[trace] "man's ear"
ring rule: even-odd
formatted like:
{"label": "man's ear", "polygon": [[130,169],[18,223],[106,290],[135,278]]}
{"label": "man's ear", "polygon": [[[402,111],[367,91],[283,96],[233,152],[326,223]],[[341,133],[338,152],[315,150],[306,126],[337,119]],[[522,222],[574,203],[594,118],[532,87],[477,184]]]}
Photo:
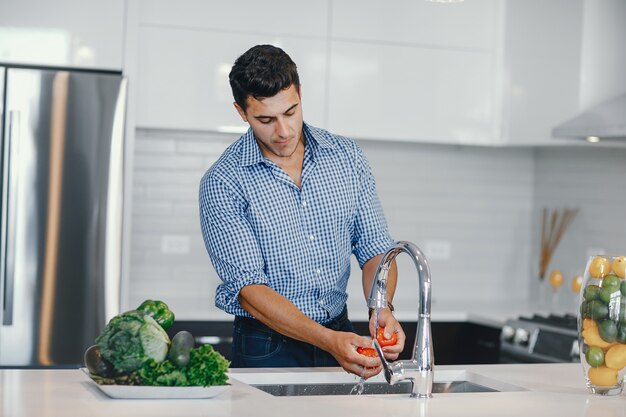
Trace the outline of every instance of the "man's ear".
{"label": "man's ear", "polygon": [[233,104],[243,121],[247,123],[248,122],[247,117],[245,112],[241,107],[240,105],[235,102],[233,102]]}

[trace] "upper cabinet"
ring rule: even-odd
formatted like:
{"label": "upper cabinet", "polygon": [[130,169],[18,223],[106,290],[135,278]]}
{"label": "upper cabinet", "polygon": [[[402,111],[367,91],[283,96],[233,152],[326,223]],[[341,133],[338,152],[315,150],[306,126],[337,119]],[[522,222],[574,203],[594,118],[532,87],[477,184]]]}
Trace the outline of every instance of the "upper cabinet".
{"label": "upper cabinet", "polygon": [[223,131],[244,131],[247,127],[234,108],[228,77],[232,65],[238,56],[256,44],[272,43],[284,49],[297,64],[303,84],[304,107],[307,121],[321,126],[325,124],[326,102],[326,83],[328,60],[325,35],[328,10],[326,2],[303,3],[296,8],[288,0],[275,0],[263,2],[239,1],[217,3],[191,0],[174,2],[153,0],[140,2],[137,27],[137,61],[133,76],[137,84],[136,126],[146,127]]}
{"label": "upper cabinet", "polygon": [[534,0],[481,0],[451,4],[400,0],[381,3],[374,0],[333,1],[329,96],[329,128],[354,137],[457,144],[500,145],[521,145],[554,144],[550,130],[577,108],[580,60],[582,0],[556,0],[549,2]]}
{"label": "upper cabinet", "polygon": [[37,65],[60,66],[121,70],[123,66],[124,20],[126,2],[122,0],[99,1],[95,0],[66,0],[52,1],[30,0],[4,0],[0,8],[0,62]]}
{"label": "upper cabinet", "polygon": [[137,125],[143,127],[229,131],[240,131],[246,128],[233,108],[228,74],[235,59],[252,45],[268,42],[283,47],[297,63],[300,72],[306,121],[332,131],[359,139],[397,140],[451,144],[502,145],[524,146],[559,143],[552,138],[552,128],[579,110],[584,16],[588,0],[475,0],[451,4],[409,0],[332,0],[299,3],[296,8],[290,0],[211,2],[197,0],[138,0],[134,5],[138,13],[127,27],[136,40],[126,52],[128,75],[135,84]]}
{"label": "upper cabinet", "polygon": [[331,27],[333,39],[420,46],[427,48],[449,48],[485,50],[492,51],[497,47],[499,31],[500,0],[475,0],[454,4],[443,4],[429,1],[397,0],[380,1],[376,0],[340,0],[332,2]]}
{"label": "upper cabinet", "polygon": [[508,0],[506,4],[504,33],[503,38],[504,46],[501,55],[501,96],[498,103],[504,110],[501,120],[501,143],[513,145],[529,145],[554,144],[558,142],[552,137],[552,128],[578,112],[581,75],[583,0],[553,0],[548,2],[539,0]]}
{"label": "upper cabinet", "polygon": [[494,79],[496,75],[495,59],[493,54],[441,48],[418,48],[406,45],[370,44],[351,41],[333,41],[331,48],[331,64],[328,109],[328,128],[334,132],[362,139],[384,139],[425,142],[483,144],[492,142],[494,134],[494,121],[497,116],[494,99]]}
{"label": "upper cabinet", "polygon": [[422,1],[409,1],[344,0],[333,2],[328,114],[328,129],[347,135],[364,139],[386,139],[424,142],[486,144],[493,143],[498,115],[495,99],[495,82],[497,78],[499,18],[500,9],[498,0],[471,1],[452,5]]}

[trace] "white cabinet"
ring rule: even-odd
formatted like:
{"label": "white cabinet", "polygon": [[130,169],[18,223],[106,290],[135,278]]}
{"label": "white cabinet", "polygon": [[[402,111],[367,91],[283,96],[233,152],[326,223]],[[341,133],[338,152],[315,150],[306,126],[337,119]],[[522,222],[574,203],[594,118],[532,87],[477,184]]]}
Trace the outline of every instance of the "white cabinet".
{"label": "white cabinet", "polygon": [[111,69],[121,70],[123,65],[124,24],[125,0],[98,1],[94,0],[72,0],[52,1],[30,0],[3,0],[0,7],[0,61],[5,62],[25,64]]}
{"label": "white cabinet", "polygon": [[333,3],[333,13],[329,90],[329,128],[355,137],[455,144],[499,145],[528,145],[555,144],[550,129],[576,112],[579,92],[581,45],[582,0],[556,0],[549,2],[535,0],[481,1],[447,4],[398,0],[382,3],[371,0],[345,0]]}
{"label": "white cabinet", "polygon": [[500,106],[505,109],[502,119],[502,143],[512,145],[536,145],[557,143],[552,137],[552,128],[576,114],[578,110],[581,77],[583,0],[552,0],[548,2],[539,0],[509,0],[506,4],[506,23],[504,29],[504,46],[502,58],[502,96]]}
{"label": "white cabinet", "polygon": [[446,4],[426,1],[406,0],[341,0],[332,2],[332,37],[336,39],[418,45],[426,47],[462,48],[495,50],[499,28],[500,0],[475,0],[454,4]]}
{"label": "white cabinet", "polygon": [[252,45],[270,43],[283,47],[297,63],[303,85],[303,103],[306,121],[355,138],[455,144],[500,145],[554,145],[550,129],[577,112],[580,92],[582,27],[585,0],[476,0],[453,4],[408,0],[343,0],[299,3],[296,8],[290,0],[211,2],[199,0],[138,0],[135,27],[136,43],[129,48],[127,68],[131,82],[135,81],[137,125],[143,127],[229,131],[246,127],[232,107],[232,97],[227,76],[235,59]]}
{"label": "white cabinet", "polygon": [[489,143],[493,141],[494,123],[497,114],[494,104],[495,54],[433,48],[335,41],[332,45],[329,99],[328,127],[332,131],[358,138],[450,143]]}
{"label": "white cabinet", "polygon": [[143,26],[139,28],[137,70],[135,80],[137,88],[136,126],[143,127],[222,131],[238,130],[246,126],[234,109],[228,76],[235,59],[253,45],[261,43],[270,43],[282,47],[297,64],[302,84],[305,119],[313,124],[324,125],[326,94],[326,73],[327,61],[325,41],[310,38],[264,35],[254,35],[169,27]]}
{"label": "white cabinet", "polygon": [[136,64],[128,69],[137,82],[136,126],[147,127],[219,131],[241,131],[248,127],[235,111],[228,76],[235,59],[254,45],[269,43],[283,48],[297,64],[302,85],[305,120],[315,125],[324,126],[327,100],[327,46],[326,42],[328,1],[301,3],[296,8],[289,0],[272,0],[261,2],[241,0],[227,2],[144,0],[139,3],[137,22]]}
{"label": "white cabinet", "polygon": [[266,0],[262,1],[246,0],[212,1],[200,0],[140,0],[140,25],[165,26],[211,30],[230,33],[242,33],[263,35],[325,37],[327,30],[329,0],[317,0],[312,2],[284,0]]}

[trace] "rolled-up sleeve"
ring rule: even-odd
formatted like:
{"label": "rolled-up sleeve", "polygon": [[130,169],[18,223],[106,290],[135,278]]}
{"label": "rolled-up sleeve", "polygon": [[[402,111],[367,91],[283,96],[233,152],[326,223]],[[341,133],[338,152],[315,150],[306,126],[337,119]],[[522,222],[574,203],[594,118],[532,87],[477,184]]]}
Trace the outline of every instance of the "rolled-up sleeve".
{"label": "rolled-up sleeve", "polygon": [[358,173],[357,178],[360,178],[360,195],[354,224],[353,245],[353,251],[361,268],[370,259],[375,256],[384,253],[393,242],[388,230],[387,224],[381,204],[376,189],[375,180],[368,162],[361,149],[357,147],[356,152],[356,169]]}
{"label": "rolled-up sleeve", "polygon": [[218,307],[231,314],[240,315],[246,314],[238,302],[238,296],[240,291],[244,286],[252,284],[268,284],[268,279],[264,271],[264,262],[262,254],[254,233],[245,215],[246,205],[245,200],[238,194],[236,185],[218,177],[214,172],[209,171],[201,180],[199,194],[201,227],[205,245],[215,269],[223,283],[218,287],[215,302]]}

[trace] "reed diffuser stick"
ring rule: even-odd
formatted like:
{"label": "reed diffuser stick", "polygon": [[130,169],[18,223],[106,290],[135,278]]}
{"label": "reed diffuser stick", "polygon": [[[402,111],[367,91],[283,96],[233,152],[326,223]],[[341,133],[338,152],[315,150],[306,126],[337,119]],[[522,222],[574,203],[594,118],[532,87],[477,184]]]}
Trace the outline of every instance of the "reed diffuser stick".
{"label": "reed diffuser stick", "polygon": [[544,280],[548,266],[553,255],[565,232],[577,214],[580,209],[553,209],[549,214],[547,208],[543,208],[541,225],[540,248],[539,275],[540,280]]}

